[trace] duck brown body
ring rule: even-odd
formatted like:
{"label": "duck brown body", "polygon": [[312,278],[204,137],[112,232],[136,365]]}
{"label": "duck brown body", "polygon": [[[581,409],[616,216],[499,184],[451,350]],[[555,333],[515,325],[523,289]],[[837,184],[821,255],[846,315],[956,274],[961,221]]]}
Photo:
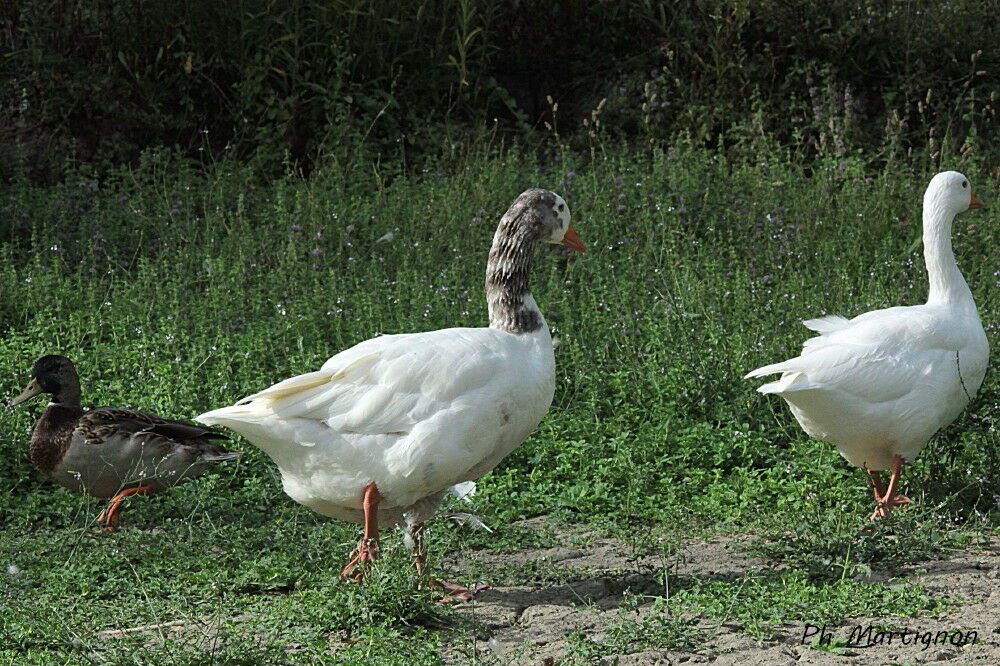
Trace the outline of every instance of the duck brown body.
{"label": "duck brown body", "polygon": [[154,492],[201,474],[213,463],[234,458],[240,453],[227,451],[214,441],[227,438],[217,431],[136,411],[112,408],[98,408],[86,412],[78,406],[53,403],[47,406],[35,427],[29,449],[31,460],[39,470],[57,483],[71,490],[102,498],[112,497],[124,488],[151,486],[146,492]]}
{"label": "duck brown body", "polygon": [[[32,379],[25,391],[10,404],[20,404],[41,393],[48,393],[53,396],[36,423],[29,447],[29,456],[37,469],[57,483],[71,490],[101,498],[112,498],[112,506],[126,495],[155,492],[201,474],[213,464],[237,457],[242,452],[226,450],[215,441],[228,438],[217,430],[134,410],[105,407],[85,411],[80,404],[79,380],[72,362],[66,357],[51,355],[37,359],[32,370]],[[110,507],[105,514],[109,526],[116,520],[117,506]]]}

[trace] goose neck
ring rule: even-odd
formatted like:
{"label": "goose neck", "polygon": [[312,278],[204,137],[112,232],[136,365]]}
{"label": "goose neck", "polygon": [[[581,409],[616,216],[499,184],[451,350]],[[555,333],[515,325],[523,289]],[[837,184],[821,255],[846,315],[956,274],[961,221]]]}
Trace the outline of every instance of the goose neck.
{"label": "goose neck", "polygon": [[534,332],[544,326],[544,320],[528,288],[528,282],[531,266],[533,248],[537,241],[537,233],[532,226],[520,225],[505,217],[498,226],[489,255],[486,276],[486,294],[489,312],[490,327],[517,334]]}
{"label": "goose neck", "polygon": [[925,202],[923,220],[923,235],[924,253],[929,282],[928,304],[952,304],[973,303],[971,292],[959,269],[953,252],[951,234],[954,215],[936,200]]}

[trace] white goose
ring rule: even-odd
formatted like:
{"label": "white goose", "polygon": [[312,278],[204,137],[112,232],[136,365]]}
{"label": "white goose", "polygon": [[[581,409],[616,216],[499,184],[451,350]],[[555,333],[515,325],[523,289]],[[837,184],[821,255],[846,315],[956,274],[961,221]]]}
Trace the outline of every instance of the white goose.
{"label": "white goose", "polygon": [[454,328],[420,333],[389,335],[367,340],[330,358],[320,370],[287,379],[232,405],[200,415],[198,421],[230,427],[269,455],[280,469],[285,492],[293,499],[326,516],[364,524],[364,537],[340,577],[363,578],[364,566],[378,555],[378,524],[406,524],[412,538],[418,572],[422,572],[421,536],[423,521],[431,516],[450,486],[480,477],[525,440],[548,410],[554,393],[554,354],[548,327],[527,287],[533,248],[537,242],[557,243],[582,253],[587,250],[571,226],[569,209],[562,198],[549,190],[531,189],[522,193],[499,221],[487,262],[486,289],[490,323],[488,328]]}
{"label": "white goose", "polygon": [[[896,491],[902,466],[913,460],[935,432],[955,419],[980,388],[988,363],[988,343],[971,293],[956,263],[951,244],[952,222],[958,213],[983,206],[962,174],[953,171],[938,173],[929,184],[923,199],[923,239],[930,294],[925,305],[895,307],[868,312],[849,320],[836,315],[802,322],[820,335],[806,341],[799,357],[753,370],[746,378],[782,373],[778,380],[759,387],[758,392],[776,394],[786,400],[799,424],[811,436],[835,444],[844,459],[868,472],[877,504],[871,520],[887,516],[893,507],[910,502]],[[880,470],[891,469],[888,487],[882,485]]]}

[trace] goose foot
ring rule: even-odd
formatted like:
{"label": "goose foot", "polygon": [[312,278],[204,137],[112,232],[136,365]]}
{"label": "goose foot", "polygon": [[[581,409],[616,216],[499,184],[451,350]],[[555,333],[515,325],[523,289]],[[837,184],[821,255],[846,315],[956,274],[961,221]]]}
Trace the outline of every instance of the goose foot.
{"label": "goose foot", "polygon": [[891,467],[891,473],[888,485],[883,491],[881,485],[881,480],[878,472],[868,472],[878,506],[869,517],[870,522],[887,517],[893,508],[911,503],[909,499],[896,491],[901,473],[905,461],[901,456],[895,455]]}
{"label": "goose foot", "polygon": [[359,583],[363,580],[367,566],[377,558],[379,549],[377,511],[378,505],[382,498],[374,482],[365,486],[362,505],[364,513],[364,536],[356,549],[350,552],[351,561],[341,570],[340,579],[349,579]]}
{"label": "goose foot", "polygon": [[130,488],[120,490],[109,502],[108,506],[97,516],[96,521],[105,524],[94,531],[94,533],[101,533],[111,531],[115,528],[119,521],[118,515],[122,507],[122,503],[125,497],[132,495],[144,495],[153,492],[157,487],[152,484]]}
{"label": "goose foot", "polygon": [[463,601],[470,601],[479,592],[489,589],[489,585],[481,583],[476,584],[471,587],[466,587],[452,582],[435,579],[430,579],[420,586],[445,592],[437,601],[442,604]]}
{"label": "goose foot", "polygon": [[353,559],[343,568],[340,574],[341,579],[350,579],[354,582],[360,583],[364,577],[366,567],[377,559],[378,551],[378,543],[377,539],[366,539],[361,541],[356,549],[352,550],[349,556]]}
{"label": "goose foot", "polygon": [[891,498],[881,501],[868,519],[872,521],[887,517],[893,508],[911,503],[910,499],[900,494],[896,494]]}
{"label": "goose foot", "polygon": [[423,547],[424,522],[419,522],[408,529],[412,540],[412,561],[418,580],[418,589],[435,589],[444,591],[444,595],[439,599],[437,603],[445,603],[461,601],[469,601],[476,593],[489,588],[487,584],[477,584],[470,588],[446,581],[426,577],[426,553]]}
{"label": "goose foot", "polygon": [[411,553],[412,563],[418,579],[423,579],[426,569],[426,553],[423,547],[423,542],[424,522],[420,522],[408,527],[411,543]]}

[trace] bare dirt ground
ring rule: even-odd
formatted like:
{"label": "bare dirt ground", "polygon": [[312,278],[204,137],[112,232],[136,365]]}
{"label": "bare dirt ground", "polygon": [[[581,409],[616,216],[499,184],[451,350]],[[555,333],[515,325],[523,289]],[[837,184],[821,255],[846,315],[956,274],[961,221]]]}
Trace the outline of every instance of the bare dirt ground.
{"label": "bare dirt ground", "polygon": [[[725,665],[954,663],[959,664],[1000,664],[1000,538],[994,538],[990,545],[957,553],[945,559],[923,562],[891,574],[922,582],[934,596],[945,595],[958,600],[957,606],[940,616],[912,618],[870,617],[851,618],[837,626],[826,626],[826,632],[846,642],[855,626],[888,625],[910,628],[906,643],[898,636],[867,648],[849,647],[837,654],[803,645],[804,623],[780,628],[773,640],[759,641],[741,632],[739,625],[699,619],[699,626],[708,638],[695,651],[685,652],[636,648],[596,659],[597,663],[633,666],[711,663]],[[545,586],[500,586],[479,593],[473,601],[457,607],[457,611],[485,627],[475,644],[446,649],[443,656],[448,663],[469,663],[474,653],[486,663],[556,666],[572,651],[566,635],[575,630],[600,643],[605,631],[626,616],[619,608],[622,589],[663,595],[662,579],[654,573],[665,566],[662,556],[636,556],[634,549],[620,541],[557,529],[556,536],[568,545],[506,554],[477,553],[467,556],[485,567],[545,567],[549,572],[565,569],[567,583]],[[686,543],[671,557],[670,570],[673,575],[724,578],[738,578],[753,569],[768,569],[769,563],[743,555],[738,538],[721,537]],[[977,642],[958,647],[944,641],[958,629],[967,637],[975,630]],[[625,612],[630,619],[640,619],[652,611],[649,604]],[[926,645],[912,634],[930,632],[937,642]],[[448,563],[453,570],[473,563],[455,556]]]}
{"label": "bare dirt ground", "polygon": [[[640,554],[626,542],[582,530],[552,525],[540,518],[518,524],[523,527],[549,531],[558,545],[506,553],[479,551],[445,557],[445,568],[452,572],[478,570],[494,581],[513,576],[565,581],[559,584],[497,585],[454,607],[457,612],[480,628],[471,633],[466,626],[440,654],[448,664],[480,663],[519,666],[557,666],[570,663],[595,663],[611,666],[665,666],[679,664],[706,664],[752,666],[859,664],[1000,664],[1000,537],[994,537],[987,546],[968,549],[943,559],[921,562],[906,569],[873,576],[874,581],[898,576],[921,582],[932,595],[952,598],[957,603],[948,611],[935,617],[857,617],[824,629],[828,633],[846,642],[855,627],[882,626],[908,627],[911,633],[906,644],[898,637],[867,648],[850,647],[835,654],[803,644],[804,622],[779,628],[771,640],[759,641],[744,633],[740,624],[697,617],[697,626],[706,639],[691,652],[625,646],[603,657],[572,658],[571,631],[601,644],[610,628],[626,620],[640,621],[657,613],[643,595],[664,596],[663,572],[670,572],[667,581],[692,577],[720,580],[743,578],[749,572],[774,570],[774,564],[742,553],[740,537],[720,536],[663,548],[659,554]],[[210,618],[203,622],[179,621],[100,633],[102,639],[111,640],[135,634],[152,636],[152,640],[182,637],[204,648],[218,640],[218,630],[225,621],[239,625],[241,618]],[[953,635],[954,630],[975,631],[977,642],[958,647],[947,643],[925,645],[913,638],[912,632]],[[622,609],[624,590],[639,600],[638,606]],[[338,653],[340,634],[330,636],[330,653]]]}

